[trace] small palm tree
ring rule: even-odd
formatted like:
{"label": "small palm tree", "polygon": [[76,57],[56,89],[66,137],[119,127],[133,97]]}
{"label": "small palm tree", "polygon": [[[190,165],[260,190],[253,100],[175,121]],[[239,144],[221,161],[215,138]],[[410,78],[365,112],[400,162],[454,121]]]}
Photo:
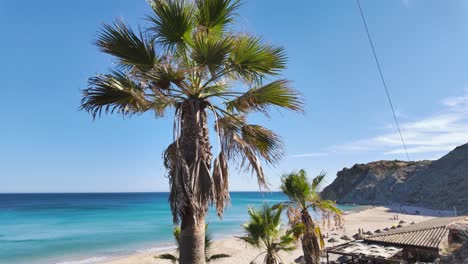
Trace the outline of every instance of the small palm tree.
{"label": "small palm tree", "polygon": [[283,209],[281,206],[274,209],[266,204],[259,210],[256,210],[249,208],[248,212],[250,216],[250,221],[243,225],[246,235],[239,238],[251,245],[263,251],[250,263],[254,263],[255,259],[262,255],[265,255],[264,263],[269,264],[275,264],[279,263],[280,257],[277,252],[284,251],[288,252],[296,249],[295,242],[296,242],[302,226],[298,225],[284,232],[281,228],[281,216]]}
{"label": "small palm tree", "polygon": [[284,206],[288,207],[288,217],[291,225],[296,225],[301,222],[304,227],[301,239],[305,262],[308,264],[315,264],[320,263],[320,251],[324,244],[318,221],[313,219],[308,209],[322,215],[323,220],[333,217],[335,220],[335,224],[341,224],[342,215],[342,211],[336,207],[336,203],[329,200],[323,200],[320,196],[318,189],[326,174],[323,173],[314,178],[310,183],[304,170],[288,174],[282,176],[282,182],[281,189],[288,197],[290,201],[276,205],[280,207]]}
{"label": "small palm tree", "polygon": [[[180,258],[183,263],[204,264],[204,233],[205,219],[209,204],[215,204],[218,215],[222,215],[230,198],[228,189],[229,171],[228,165],[235,164],[240,169],[248,170],[256,175],[261,188],[268,188],[261,161],[274,165],[284,154],[284,144],[278,135],[265,127],[248,122],[247,115],[258,112],[268,115],[270,108],[279,108],[302,112],[303,102],[299,93],[290,86],[290,82],[277,77],[286,66],[287,59],[283,48],[264,41],[261,37],[248,33],[235,31],[234,23],[240,4],[239,0],[147,0],[151,6],[146,25],[141,31],[135,31],[121,20],[103,26],[97,36],[96,44],[101,51],[115,57],[114,67],[105,73],[89,78],[89,86],[83,92],[81,108],[97,118],[103,113],[116,113],[126,116],[150,113],[156,118],[173,117],[173,141],[164,152],[164,165],[167,169],[170,187],[170,203],[174,222],[181,225],[180,238]],[[212,141],[219,144],[219,152],[213,153]],[[215,130],[209,129],[210,124],[214,124]]]}
{"label": "small palm tree", "polygon": [[[230,255],[224,254],[216,254],[210,255],[211,247],[213,242],[212,239],[211,235],[207,232],[208,228],[208,225],[206,225],[205,232],[205,259],[207,263],[220,259],[230,257]],[[180,227],[175,227],[173,231],[173,237],[176,245],[176,249],[177,255],[169,254],[170,253],[160,255],[155,258],[168,260],[173,263],[177,263],[179,260],[179,256],[178,258],[180,247],[180,231],[181,231]]]}

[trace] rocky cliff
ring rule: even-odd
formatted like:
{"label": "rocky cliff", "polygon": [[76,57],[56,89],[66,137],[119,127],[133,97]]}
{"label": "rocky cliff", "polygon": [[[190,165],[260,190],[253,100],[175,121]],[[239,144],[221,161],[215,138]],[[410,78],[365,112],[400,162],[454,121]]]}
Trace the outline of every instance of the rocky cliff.
{"label": "rocky cliff", "polygon": [[468,213],[468,143],[457,148],[438,160],[434,161],[419,161],[415,162],[393,161],[379,161],[366,164],[357,164],[350,168],[346,168],[337,173],[337,177],[334,182],[325,188],[322,193],[323,198],[335,200],[341,203],[372,204],[380,204],[399,203],[417,205],[437,209],[445,209],[452,210],[454,205],[460,211]]}

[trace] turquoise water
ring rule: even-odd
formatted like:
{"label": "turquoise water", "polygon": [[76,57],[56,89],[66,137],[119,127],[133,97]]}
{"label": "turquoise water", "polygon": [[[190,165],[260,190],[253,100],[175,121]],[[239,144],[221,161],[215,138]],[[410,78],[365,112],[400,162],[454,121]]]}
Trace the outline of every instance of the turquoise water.
{"label": "turquoise water", "polygon": [[[98,260],[156,248],[166,248],[172,246],[172,218],[167,201],[168,193],[120,193],[108,194],[0,194],[0,263],[31,264],[42,263],[92,263]],[[259,206],[265,201],[273,204],[287,199],[282,193],[235,192],[231,194],[232,201],[222,221],[211,210],[207,220],[211,234],[216,238],[241,233],[241,224],[247,220],[247,207],[252,206]],[[346,211],[353,210],[357,206],[339,206]]]}

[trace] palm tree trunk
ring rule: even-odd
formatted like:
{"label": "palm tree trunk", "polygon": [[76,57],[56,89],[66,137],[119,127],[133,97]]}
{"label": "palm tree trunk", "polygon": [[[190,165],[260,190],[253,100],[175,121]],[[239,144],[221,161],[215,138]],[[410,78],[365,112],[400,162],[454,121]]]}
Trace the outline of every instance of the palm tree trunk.
{"label": "palm tree trunk", "polygon": [[181,123],[180,150],[183,157],[189,170],[185,175],[183,180],[184,194],[186,202],[186,206],[182,209],[181,222],[180,253],[180,263],[185,264],[205,264],[205,218],[211,193],[212,180],[210,174],[212,154],[209,139],[206,111],[205,110],[206,104],[202,101],[194,99],[185,101],[181,107]]}
{"label": "palm tree trunk", "polygon": [[266,259],[265,262],[267,264],[277,264],[276,260],[272,254],[273,253],[267,253]]}
{"label": "palm tree trunk", "polygon": [[204,264],[206,260],[205,259],[205,215],[197,217],[195,215],[187,213],[182,217],[181,222],[180,247],[180,251],[179,262],[182,264]]}
{"label": "palm tree trunk", "polygon": [[307,209],[304,209],[301,213],[301,218],[302,222],[305,226],[306,230],[302,238],[302,245],[305,263],[308,264],[320,264],[320,247],[316,236],[315,229],[315,225]]}

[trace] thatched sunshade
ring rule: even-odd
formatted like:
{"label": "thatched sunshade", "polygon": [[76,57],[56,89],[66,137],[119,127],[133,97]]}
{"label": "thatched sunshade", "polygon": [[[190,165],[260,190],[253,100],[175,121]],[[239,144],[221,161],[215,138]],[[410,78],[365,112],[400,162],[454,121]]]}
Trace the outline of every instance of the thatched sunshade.
{"label": "thatched sunshade", "polygon": [[327,241],[331,243],[332,243],[333,247],[334,245],[334,243],[339,242],[340,242],[340,241],[332,237],[332,238]]}
{"label": "thatched sunshade", "polygon": [[372,235],[374,234],[370,231],[365,232],[364,234],[368,235]]}
{"label": "thatched sunshade", "polygon": [[299,258],[295,259],[295,263],[305,264],[305,261],[304,256],[300,256]]}
{"label": "thatched sunshade", "polygon": [[352,237],[355,239],[361,239],[362,238],[360,234],[358,233],[354,234]]}
{"label": "thatched sunshade", "polygon": [[382,229],[385,231],[389,231],[391,229],[387,228]]}
{"label": "thatched sunshade", "polygon": [[409,224],[414,225],[416,223],[413,221]]}
{"label": "thatched sunshade", "polygon": [[407,223],[403,220],[402,220],[398,223],[400,224],[404,224]]}
{"label": "thatched sunshade", "polygon": [[397,227],[393,226],[389,229],[397,229],[395,228]]}
{"label": "thatched sunshade", "polygon": [[383,232],[382,231],[382,230],[378,229],[373,232],[378,234]]}
{"label": "thatched sunshade", "polygon": [[352,240],[351,238],[346,235],[345,235],[341,237],[340,238],[340,239],[349,241]]}
{"label": "thatched sunshade", "polygon": [[399,228],[403,227],[404,226],[400,224],[396,227]]}
{"label": "thatched sunshade", "polygon": [[339,263],[347,263],[345,262],[349,261],[350,258],[347,256],[343,256],[345,255],[341,256],[338,258],[337,257],[337,261],[339,261]]}

